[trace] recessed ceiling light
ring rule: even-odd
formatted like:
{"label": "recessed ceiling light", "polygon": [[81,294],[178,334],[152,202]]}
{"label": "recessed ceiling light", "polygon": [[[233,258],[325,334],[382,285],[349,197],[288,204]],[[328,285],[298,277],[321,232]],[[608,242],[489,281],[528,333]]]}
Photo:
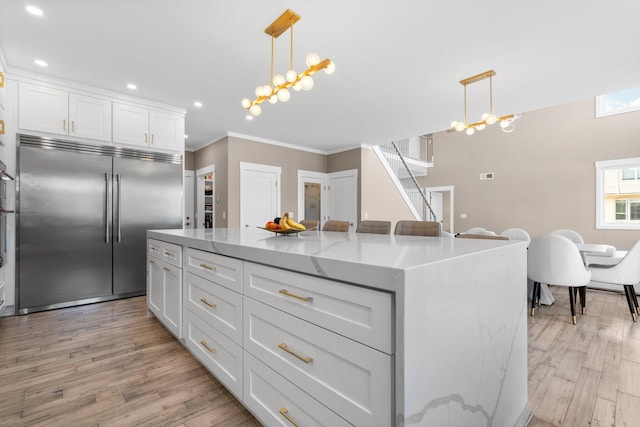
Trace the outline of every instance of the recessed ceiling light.
{"label": "recessed ceiling light", "polygon": [[128,85],[127,83],[127,88],[131,90],[135,90],[137,89],[137,85],[130,83]]}
{"label": "recessed ceiling light", "polygon": [[37,59],[34,61],[36,65],[43,67],[47,67],[48,66],[47,62],[44,61],[40,59]]}
{"label": "recessed ceiling light", "polygon": [[43,11],[40,9],[36,7],[31,5],[27,5],[26,8],[27,11],[32,14],[36,16],[43,16]]}
{"label": "recessed ceiling light", "polygon": [[202,102],[199,101],[195,101],[194,104],[194,106],[199,108],[203,106]]}
{"label": "recessed ceiling light", "polygon": [[185,140],[186,139],[189,137],[186,133],[184,136]]}
{"label": "recessed ceiling light", "polygon": [[246,115],[245,117],[247,118],[245,119],[250,121],[254,119],[255,118],[251,115]]}

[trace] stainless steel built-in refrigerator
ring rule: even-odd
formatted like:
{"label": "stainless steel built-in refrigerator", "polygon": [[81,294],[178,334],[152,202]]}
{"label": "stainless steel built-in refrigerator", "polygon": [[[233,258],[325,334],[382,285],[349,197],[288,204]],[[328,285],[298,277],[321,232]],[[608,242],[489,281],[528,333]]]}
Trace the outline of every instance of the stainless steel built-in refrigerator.
{"label": "stainless steel built-in refrigerator", "polygon": [[178,155],[146,152],[109,146],[97,146],[23,135],[18,137],[17,219],[17,310],[19,314],[144,294],[146,287],[146,229],[182,228],[182,157]]}

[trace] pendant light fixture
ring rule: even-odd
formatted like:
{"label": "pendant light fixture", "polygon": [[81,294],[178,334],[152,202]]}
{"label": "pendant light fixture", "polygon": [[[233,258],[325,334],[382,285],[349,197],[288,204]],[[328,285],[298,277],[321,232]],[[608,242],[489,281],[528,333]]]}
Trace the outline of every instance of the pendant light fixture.
{"label": "pendant light fixture", "polygon": [[[272,104],[289,101],[291,95],[290,88],[296,91],[313,89],[314,82],[312,75],[323,69],[328,74],[332,74],[335,70],[335,65],[331,60],[327,59],[320,61],[320,57],[314,53],[308,54],[306,58],[307,69],[298,74],[293,67],[293,25],[300,19],[300,15],[288,9],[284,13],[265,29],[265,33],[271,36],[271,66],[270,83],[266,85],[261,85],[256,88],[255,93],[256,97],[253,101],[248,98],[242,99],[242,107],[248,110],[252,116],[259,116],[262,110],[260,104],[267,100]],[[289,69],[285,75],[280,74],[274,75],[274,40],[290,28],[290,56]]]}
{"label": "pendant light fixture", "polygon": [[[502,130],[508,133],[514,130],[513,121],[521,117],[523,114],[514,114],[498,117],[493,113],[492,104],[492,77],[496,75],[495,70],[490,70],[462,80],[460,82],[464,87],[464,117],[463,121],[452,121],[451,126],[452,130],[460,132],[464,130],[467,135],[473,135],[476,130],[481,131],[485,129],[487,125],[491,125],[499,121]],[[467,124],[467,85],[472,84],[489,78],[490,85],[489,112],[482,114],[481,119],[482,120]]]}

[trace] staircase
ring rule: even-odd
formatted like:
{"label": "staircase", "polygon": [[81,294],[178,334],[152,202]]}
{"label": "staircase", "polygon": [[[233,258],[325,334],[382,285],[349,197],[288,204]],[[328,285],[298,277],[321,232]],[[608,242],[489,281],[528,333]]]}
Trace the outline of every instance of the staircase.
{"label": "staircase", "polygon": [[426,159],[433,160],[431,135],[405,139],[387,143],[376,146],[374,150],[392,178],[413,214],[416,220],[435,221],[442,221],[442,218],[437,218],[430,205],[428,198],[418,183],[416,177],[427,175],[427,169],[433,164]]}

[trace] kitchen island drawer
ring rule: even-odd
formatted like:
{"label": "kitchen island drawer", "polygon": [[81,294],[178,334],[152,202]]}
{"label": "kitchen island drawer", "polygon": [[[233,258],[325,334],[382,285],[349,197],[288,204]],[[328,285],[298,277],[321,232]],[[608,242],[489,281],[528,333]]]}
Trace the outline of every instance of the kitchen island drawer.
{"label": "kitchen island drawer", "polygon": [[336,282],[330,280],[247,262],[245,262],[244,271],[245,285],[243,290],[246,295],[279,309],[389,354],[393,354],[392,337],[393,318],[392,314],[393,296],[388,293]]}
{"label": "kitchen island drawer", "polygon": [[387,426],[392,424],[392,419],[393,357],[268,306],[244,296],[244,349],[288,380],[352,424],[366,426]]}
{"label": "kitchen island drawer", "polygon": [[186,254],[187,258],[186,267],[187,271],[237,292],[242,293],[243,268],[241,260],[215,254],[191,248],[187,248]]}
{"label": "kitchen island drawer", "polygon": [[153,239],[148,239],[148,254],[176,267],[182,268],[182,246]]}
{"label": "kitchen island drawer", "polygon": [[296,425],[313,427],[318,426],[346,427],[353,426],[281,376],[247,352],[244,352],[244,404],[267,425]]}
{"label": "kitchen island drawer", "polygon": [[187,309],[185,313],[185,328],[184,333],[186,346],[197,359],[229,390],[239,399],[242,400],[243,372],[243,353],[241,347],[208,324],[198,316]]}
{"label": "kitchen island drawer", "polygon": [[228,337],[238,344],[242,346],[242,295],[188,272],[185,278],[186,282],[185,293],[186,308],[199,316]]}

